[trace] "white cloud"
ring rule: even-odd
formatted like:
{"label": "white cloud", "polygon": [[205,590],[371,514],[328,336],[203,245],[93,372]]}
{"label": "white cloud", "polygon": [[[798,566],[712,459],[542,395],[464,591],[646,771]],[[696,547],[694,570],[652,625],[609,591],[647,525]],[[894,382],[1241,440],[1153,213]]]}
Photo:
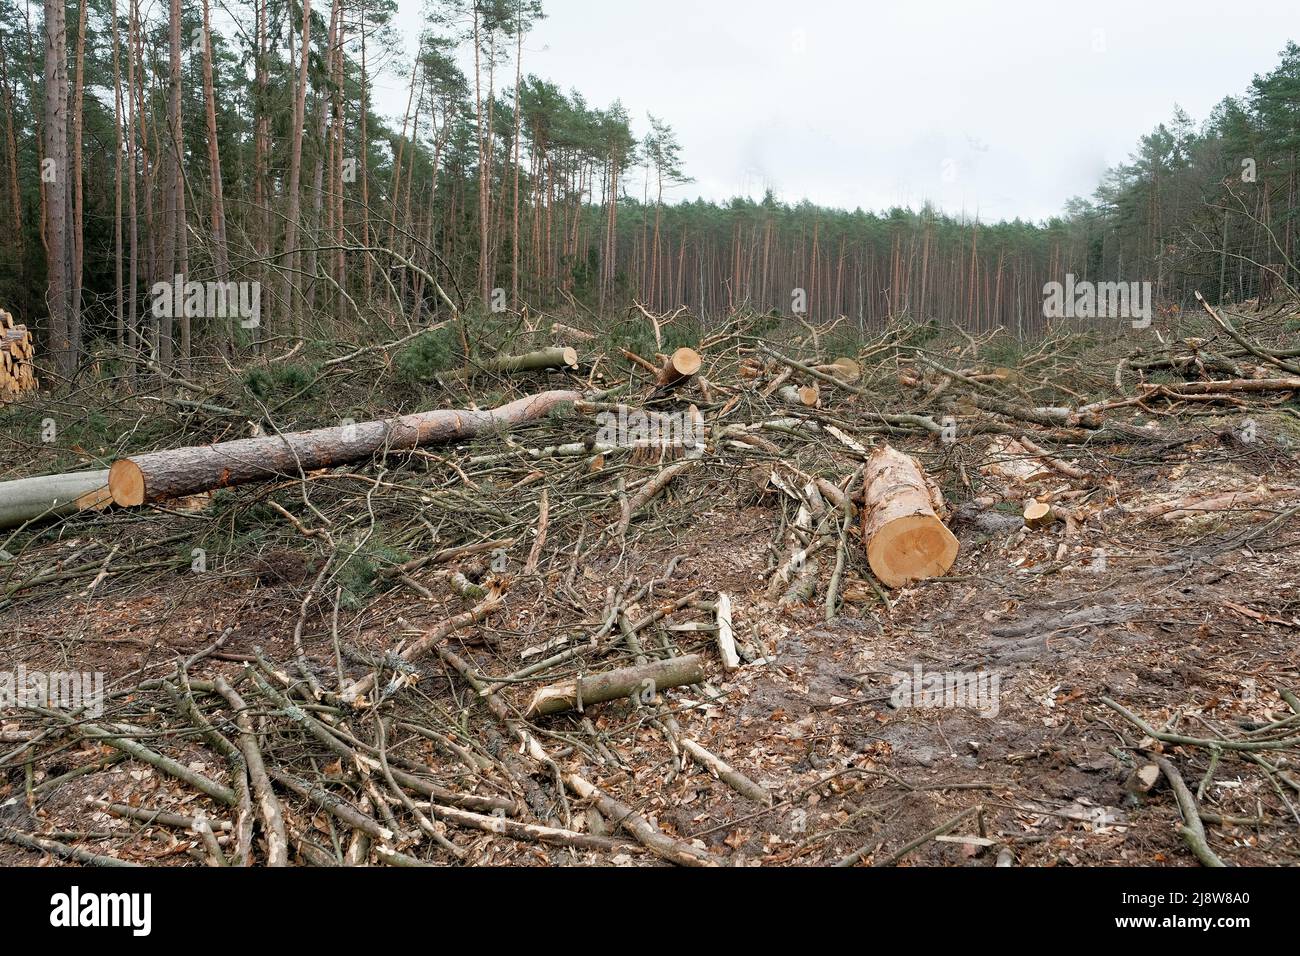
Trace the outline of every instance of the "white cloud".
{"label": "white cloud", "polygon": [[[872,209],[931,200],[951,212],[979,213],[984,220],[1059,214],[1069,197],[1092,194],[1105,167],[1125,160],[1139,139],[1181,105],[1199,122],[1224,95],[1243,93],[1254,74],[1271,70],[1296,23],[1288,3],[1240,0],[1227,9],[1218,0],[1102,0],[1084,5],[1022,0],[873,0],[869,4],[817,0],[545,0],[547,15],[526,42],[524,68],[603,105],[621,98],[641,134],[647,110],[668,120],[680,135],[687,172],[697,181],[674,191],[674,199],[757,197],[771,184],[783,200]],[[376,87],[377,105],[400,123],[406,80],[389,77]],[[418,0],[398,0],[403,36],[418,36]],[[640,195],[639,184],[629,177],[628,191]]]}

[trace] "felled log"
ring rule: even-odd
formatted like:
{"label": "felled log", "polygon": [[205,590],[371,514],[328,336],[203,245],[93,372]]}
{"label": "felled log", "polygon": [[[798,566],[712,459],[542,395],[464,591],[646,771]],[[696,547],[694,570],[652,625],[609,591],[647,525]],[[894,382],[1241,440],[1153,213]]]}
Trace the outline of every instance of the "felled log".
{"label": "felled log", "polygon": [[13,527],[42,516],[61,516],[83,510],[102,508],[111,501],[108,491],[109,470],[97,470],[28,478],[0,483],[0,528]]}
{"label": "felled log", "polygon": [[369,422],[157,452],[116,460],[109,471],[108,486],[115,504],[134,506],[257,481],[296,476],[303,472],[364,460],[382,451],[401,450],[466,439],[502,425],[512,426],[542,418],[560,404],[580,400],[580,392],[554,390],[523,398],[490,410],[436,410]]}
{"label": "felled log", "polygon": [[809,385],[801,386],[787,385],[779,389],[778,396],[787,404],[804,407],[815,407],[820,399],[820,392],[816,385]]}
{"label": "felled log", "polygon": [[864,506],[861,538],[866,548],[870,567],[880,581],[890,587],[899,587],[911,582],[941,575],[950,568],[958,552],[958,541],[938,516],[943,510],[942,494],[914,459],[885,444],[874,450],[866,462],[864,472]]}
{"label": "felled log", "polygon": [[1172,398],[1182,395],[1200,395],[1233,392],[1300,391],[1300,377],[1280,378],[1220,380],[1197,382],[1185,382],[1174,385],[1167,385],[1156,383],[1140,383],[1138,387],[1146,391],[1157,391]]}
{"label": "felled log", "polygon": [[567,346],[558,346],[518,355],[501,355],[481,362],[470,368],[458,370],[452,377],[465,378],[482,373],[510,374],[522,372],[578,367],[578,353],[574,348]]}
{"label": "felled log", "polygon": [[556,713],[582,706],[623,698],[648,689],[652,694],[666,688],[702,682],[704,675],[701,656],[693,654],[605,672],[574,679],[543,687],[536,692],[528,707],[527,716],[533,717]]}
{"label": "felled log", "polygon": [[[1273,365],[1293,375],[1300,374],[1300,366],[1286,362],[1276,355],[1255,345],[1238,331],[1235,327],[1207,302],[1199,291],[1194,292],[1197,300],[1218,326],[1238,343],[1244,350],[1268,364]],[[1241,378],[1242,373],[1238,370],[1230,372],[1237,378]]]}
{"label": "felled log", "polygon": [[678,384],[682,381],[695,375],[702,366],[702,359],[698,352],[688,347],[681,347],[674,351],[667,359],[657,375],[656,384],[661,387],[668,387]]}

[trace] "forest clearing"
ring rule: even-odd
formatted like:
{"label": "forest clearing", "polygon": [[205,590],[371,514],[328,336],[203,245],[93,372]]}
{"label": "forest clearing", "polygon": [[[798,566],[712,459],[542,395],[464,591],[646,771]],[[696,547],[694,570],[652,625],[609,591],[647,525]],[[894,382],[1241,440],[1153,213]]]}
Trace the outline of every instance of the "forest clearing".
{"label": "forest clearing", "polygon": [[[617,372],[595,331],[572,326],[578,362],[551,347],[553,366],[441,376],[451,406],[524,410],[525,414],[458,413],[457,431],[422,435],[391,422],[336,468],[319,454],[294,468],[239,449],[260,441],[307,456],[310,443],[273,435],[240,439],[251,424],[237,404],[239,380],[151,404],[148,445],[158,454],[115,459],[150,476],[189,442],[227,460],[214,467],[187,456],[188,482],[160,498],[114,487],[64,518],[60,534],[34,534],[32,518],[13,515],[1,608],[13,667],[111,675],[93,723],[38,705],[5,720],[7,840],[81,863],[1291,864],[1296,848],[1297,338],[1269,336],[1279,309],[1187,317],[1160,331],[1167,348],[1135,351],[1125,336],[1054,335],[1022,350],[1003,333],[975,337],[900,323],[844,356],[836,329],[757,335],[772,320],[746,313],[697,340],[698,371],[661,385],[667,375],[644,358]],[[393,373],[384,347],[323,368],[311,387],[274,356],[252,367],[277,380],[277,395],[318,395],[336,409],[396,407],[375,385]],[[908,485],[889,468],[914,466],[939,494],[905,510],[952,529],[956,557],[888,535],[878,486]],[[144,398],[94,394],[95,429],[105,435],[137,427]],[[555,341],[547,317],[525,318],[521,341]],[[649,425],[679,419],[703,425],[663,442]],[[71,420],[88,397],[26,412]],[[1185,786],[1200,828],[1178,825]],[[1212,361],[1235,365],[1238,379],[1207,368]]]}
{"label": "forest clearing", "polygon": [[678,132],[652,113],[643,136],[619,99],[603,107],[524,68],[544,15],[536,0],[431,3],[412,36],[397,5],[371,0],[239,2],[246,24],[206,0],[0,3],[0,787],[0,865],[15,867],[1295,867],[1300,865],[1300,274],[1295,249],[1300,46],[1197,124],[1180,108],[1063,215],[1037,221],[900,205],[878,214],[776,198],[671,199],[690,184]]}

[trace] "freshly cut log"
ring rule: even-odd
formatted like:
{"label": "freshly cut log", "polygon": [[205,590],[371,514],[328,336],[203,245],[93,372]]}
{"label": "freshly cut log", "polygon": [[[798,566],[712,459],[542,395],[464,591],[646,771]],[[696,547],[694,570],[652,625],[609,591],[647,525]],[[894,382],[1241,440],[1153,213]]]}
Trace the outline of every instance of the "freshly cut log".
{"label": "freshly cut log", "polygon": [[456,373],[456,377],[469,377],[482,372],[492,372],[506,374],[519,372],[578,367],[578,353],[574,348],[566,346],[557,346],[515,356],[508,355],[496,357],[485,361],[474,367],[460,370]]}
{"label": "freshly cut log", "polygon": [[779,389],[778,396],[787,404],[805,407],[815,407],[820,399],[820,392],[816,384],[800,386],[787,385]]}
{"label": "freshly cut log", "polygon": [[490,410],[436,410],[369,422],[150,453],[114,461],[107,480],[115,504],[135,506],[256,481],[298,476],[304,472],[364,460],[384,451],[401,450],[466,439],[502,425],[512,426],[542,418],[559,405],[578,401],[582,396],[579,392],[554,390],[523,398]]}
{"label": "freshly cut log", "polygon": [[42,516],[60,516],[83,510],[104,508],[111,500],[108,491],[109,470],[96,470],[22,479],[0,483],[0,528],[13,527]]}
{"label": "freshly cut log", "polygon": [[667,359],[657,376],[657,384],[662,387],[674,385],[695,375],[700,369],[702,365],[702,359],[698,352],[688,347],[682,347],[675,350]]}
{"label": "freshly cut log", "polygon": [[582,677],[543,687],[536,692],[529,705],[527,716],[532,717],[556,713],[577,707],[623,698],[645,690],[653,694],[665,688],[702,682],[704,678],[701,656],[692,654]]}
{"label": "freshly cut log", "polygon": [[880,581],[890,587],[899,587],[911,582],[945,574],[955,560],[959,548],[957,540],[938,516],[943,510],[942,494],[914,459],[885,444],[874,449],[866,463],[864,473],[864,514],[861,537],[866,548],[870,567]]}

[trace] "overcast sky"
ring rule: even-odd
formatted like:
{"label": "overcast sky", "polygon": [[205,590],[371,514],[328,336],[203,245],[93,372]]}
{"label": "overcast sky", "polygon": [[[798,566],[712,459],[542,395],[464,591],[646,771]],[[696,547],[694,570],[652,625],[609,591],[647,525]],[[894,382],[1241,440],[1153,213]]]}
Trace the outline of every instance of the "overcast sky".
{"label": "overcast sky", "polygon": [[[945,210],[991,220],[1057,215],[1071,196],[1092,194],[1105,168],[1127,159],[1140,136],[1169,118],[1177,102],[1199,123],[1224,95],[1243,93],[1254,74],[1272,70],[1286,41],[1300,34],[1300,6],[1292,0],[1132,0],[1095,2],[940,0],[784,0],[543,0],[547,14],[525,41],[524,68],[603,106],[621,98],[640,137],[648,110],[672,123],[682,144],[685,167],[696,182],[674,190],[672,199],[760,197],[769,185],[783,201],[877,210],[931,200]],[[377,90],[377,107],[400,120],[405,103],[404,80],[389,78]],[[399,23],[410,44],[419,33],[419,0],[399,0]],[[635,171],[624,181],[627,191],[641,194]]]}

